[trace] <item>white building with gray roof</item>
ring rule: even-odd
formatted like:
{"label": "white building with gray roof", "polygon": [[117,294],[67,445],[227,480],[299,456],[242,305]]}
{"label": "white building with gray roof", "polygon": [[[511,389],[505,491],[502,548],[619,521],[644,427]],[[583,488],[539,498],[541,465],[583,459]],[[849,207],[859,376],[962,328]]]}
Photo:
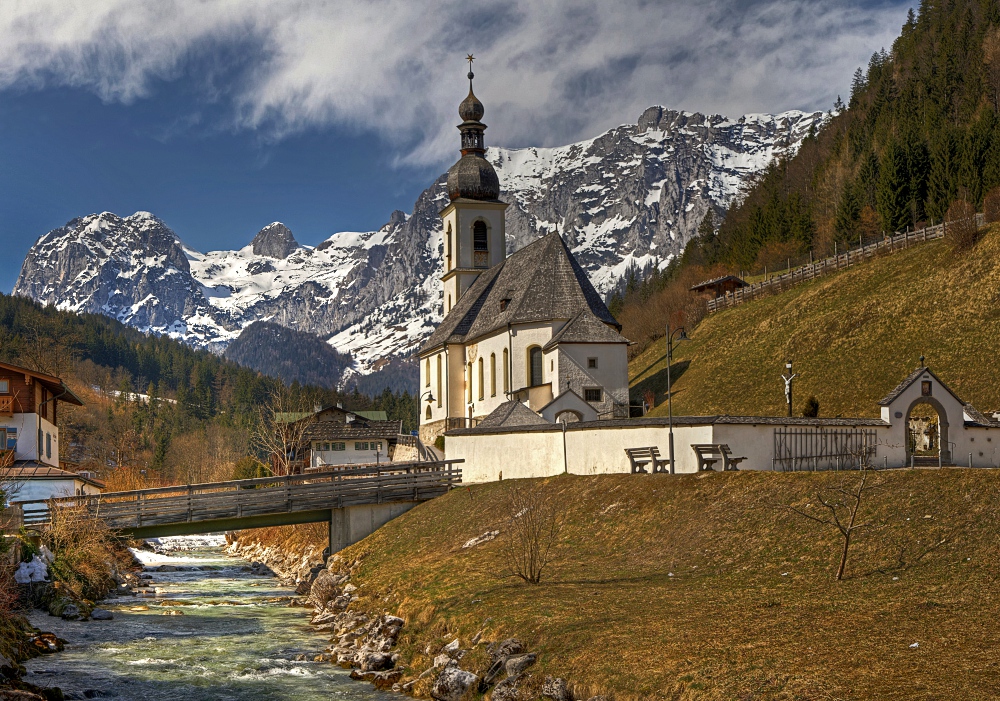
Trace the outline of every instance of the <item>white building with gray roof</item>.
{"label": "white building with gray roof", "polygon": [[499,183],[492,165],[485,159],[483,106],[472,91],[470,70],[470,94],[460,105],[462,156],[448,172],[449,203],[441,213],[445,232],[442,289],[445,319],[420,350],[421,439],[429,443],[449,429],[473,427],[507,402],[518,402],[547,421],[586,421],[629,416],[627,341],[620,333],[621,328],[558,233],[552,232],[507,257],[504,212],[507,205],[499,200]]}

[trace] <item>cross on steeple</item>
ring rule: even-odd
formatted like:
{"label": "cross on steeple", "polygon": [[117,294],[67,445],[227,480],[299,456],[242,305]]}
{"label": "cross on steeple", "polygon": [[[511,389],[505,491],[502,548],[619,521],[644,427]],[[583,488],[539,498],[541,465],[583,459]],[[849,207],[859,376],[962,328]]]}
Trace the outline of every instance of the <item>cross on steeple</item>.
{"label": "cross on steeple", "polygon": [[469,71],[467,76],[470,81],[470,91],[472,87],[472,82],[474,75],[472,68],[475,57],[471,53],[467,55],[466,59],[469,63]]}

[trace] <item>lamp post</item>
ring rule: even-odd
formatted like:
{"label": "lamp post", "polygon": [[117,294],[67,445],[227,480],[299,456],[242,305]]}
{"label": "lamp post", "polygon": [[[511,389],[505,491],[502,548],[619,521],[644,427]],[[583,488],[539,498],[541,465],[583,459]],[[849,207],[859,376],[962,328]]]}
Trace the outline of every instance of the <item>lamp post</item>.
{"label": "lamp post", "polygon": [[669,470],[670,474],[675,474],[675,461],[674,440],[672,422],[672,403],[671,372],[672,352],[674,340],[673,339],[673,334],[680,332],[676,342],[686,341],[688,338],[683,327],[675,329],[672,333],[668,322],[666,327],[667,363],[667,386],[668,408],[668,448]]}

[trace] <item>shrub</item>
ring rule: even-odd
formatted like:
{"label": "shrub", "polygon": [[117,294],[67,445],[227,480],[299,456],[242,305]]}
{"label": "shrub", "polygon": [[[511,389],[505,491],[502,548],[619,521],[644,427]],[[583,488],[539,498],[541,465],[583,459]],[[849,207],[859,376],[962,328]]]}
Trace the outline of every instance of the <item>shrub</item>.
{"label": "shrub", "polygon": [[232,479],[237,480],[263,478],[272,476],[272,472],[266,465],[256,458],[251,456],[246,456],[237,461],[234,467],[233,472]]}
{"label": "shrub", "polygon": [[49,569],[53,579],[62,583],[74,599],[95,601],[105,597],[116,585],[116,574],[130,565],[131,557],[126,548],[119,544],[103,520],[93,517],[82,507],[58,507],[50,502],[51,524],[43,536],[43,541],[56,557]]}
{"label": "shrub", "polygon": [[436,438],[434,442],[434,447],[439,451],[444,452],[445,448],[445,437],[442,435]]}
{"label": "shrub", "polygon": [[960,251],[972,248],[976,243],[978,231],[975,208],[968,202],[964,200],[957,200],[949,207],[946,217],[946,223],[947,234],[951,239],[955,250]]}
{"label": "shrub", "polygon": [[803,417],[808,417],[813,418],[818,417],[819,411],[819,402],[815,396],[810,396],[806,401],[803,411]]}

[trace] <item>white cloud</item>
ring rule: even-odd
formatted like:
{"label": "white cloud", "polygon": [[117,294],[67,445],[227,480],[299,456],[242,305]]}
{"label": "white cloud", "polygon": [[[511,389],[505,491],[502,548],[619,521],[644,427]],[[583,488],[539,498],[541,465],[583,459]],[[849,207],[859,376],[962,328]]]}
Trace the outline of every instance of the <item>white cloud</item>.
{"label": "white cloud", "polygon": [[8,0],[0,17],[0,88],[66,85],[91,90],[107,101],[132,102],[149,94],[159,80],[194,80],[204,84],[204,99],[229,101],[233,125],[279,136],[314,126],[336,125],[373,130],[396,148],[402,161],[423,164],[450,162],[457,146],[457,105],[465,93],[463,55],[476,53],[476,91],[487,107],[488,143],[554,145],[588,137],[617,124],[634,121],[644,108],[659,103],[672,108],[737,115],[748,112],[828,108],[839,92],[846,101],[851,74],[875,50],[890,45],[905,17],[906,5],[884,3],[871,8],[845,0],[715,0],[655,2],[640,0],[442,0],[433,3],[395,0]]}

